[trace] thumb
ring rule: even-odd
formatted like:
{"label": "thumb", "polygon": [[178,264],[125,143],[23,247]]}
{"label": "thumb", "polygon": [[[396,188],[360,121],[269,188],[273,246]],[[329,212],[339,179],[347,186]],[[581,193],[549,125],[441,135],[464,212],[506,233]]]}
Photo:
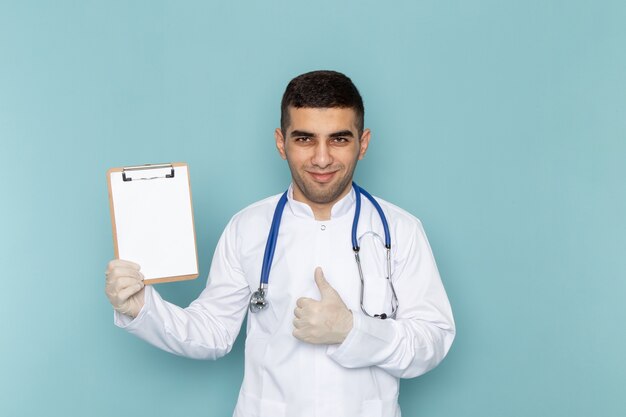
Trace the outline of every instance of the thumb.
{"label": "thumb", "polygon": [[325,277],[323,271],[321,267],[318,267],[315,269],[314,278],[317,286],[320,292],[322,299],[332,297],[337,297],[338,295],[334,288],[328,282]]}

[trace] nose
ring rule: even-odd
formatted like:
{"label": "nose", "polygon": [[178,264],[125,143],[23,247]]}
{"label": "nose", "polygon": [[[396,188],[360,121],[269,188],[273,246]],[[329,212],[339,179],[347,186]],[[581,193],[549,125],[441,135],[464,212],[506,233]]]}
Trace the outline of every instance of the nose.
{"label": "nose", "polygon": [[325,141],[320,141],[315,148],[311,163],[315,166],[321,168],[325,168],[331,165],[333,161],[332,156],[330,152],[330,148]]}

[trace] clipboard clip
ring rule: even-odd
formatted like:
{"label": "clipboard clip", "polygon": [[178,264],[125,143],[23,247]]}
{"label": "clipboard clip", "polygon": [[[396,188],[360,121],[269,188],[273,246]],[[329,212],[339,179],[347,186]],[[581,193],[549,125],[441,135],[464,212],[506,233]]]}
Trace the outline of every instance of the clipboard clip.
{"label": "clipboard clip", "polygon": [[[174,168],[172,164],[145,164],[145,165],[126,167],[122,168],[122,178],[124,182],[129,182],[135,180],[149,180],[163,178],[175,178],[175,172]],[[127,171],[129,173],[131,172],[148,170],[159,169],[163,169],[165,168],[170,168],[170,173],[164,176],[142,177],[136,178],[132,178],[126,175]]]}

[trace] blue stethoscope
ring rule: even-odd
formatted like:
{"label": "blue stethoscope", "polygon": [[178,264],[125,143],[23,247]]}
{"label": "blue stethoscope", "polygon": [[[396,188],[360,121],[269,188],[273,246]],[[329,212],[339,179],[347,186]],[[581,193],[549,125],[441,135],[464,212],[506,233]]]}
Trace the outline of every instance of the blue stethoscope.
{"label": "blue stethoscope", "polygon": [[[356,262],[361,283],[360,303],[361,309],[367,316],[383,319],[390,318],[395,319],[398,306],[398,301],[391,277],[391,241],[388,223],[383,211],[381,207],[374,197],[365,190],[353,182],[352,184],[356,195],[356,204],[351,236],[352,240],[352,246]],[[384,234],[384,244],[386,252],[386,260],[387,274],[386,279],[391,289],[392,300],[391,301],[391,314],[384,313],[371,315],[366,310],[364,306],[364,291],[365,283],[359,255],[360,248],[357,239],[357,228],[360,215],[361,205],[361,195],[364,195],[373,205],[377,211],[383,224]],[[275,209],[265,249],[263,261],[259,288],[251,295],[249,308],[252,313],[256,313],[267,308],[269,304],[267,297],[267,291],[271,266],[276,246],[282,216],[287,200],[287,190],[280,198]]]}

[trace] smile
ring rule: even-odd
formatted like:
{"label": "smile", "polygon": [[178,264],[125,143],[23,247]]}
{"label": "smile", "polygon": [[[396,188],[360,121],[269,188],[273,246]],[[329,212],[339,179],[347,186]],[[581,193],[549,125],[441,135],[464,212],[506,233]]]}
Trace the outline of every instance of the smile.
{"label": "smile", "polygon": [[322,173],[308,172],[308,173],[316,182],[325,183],[330,181],[334,177],[337,172],[338,171],[332,171],[334,172]]}

